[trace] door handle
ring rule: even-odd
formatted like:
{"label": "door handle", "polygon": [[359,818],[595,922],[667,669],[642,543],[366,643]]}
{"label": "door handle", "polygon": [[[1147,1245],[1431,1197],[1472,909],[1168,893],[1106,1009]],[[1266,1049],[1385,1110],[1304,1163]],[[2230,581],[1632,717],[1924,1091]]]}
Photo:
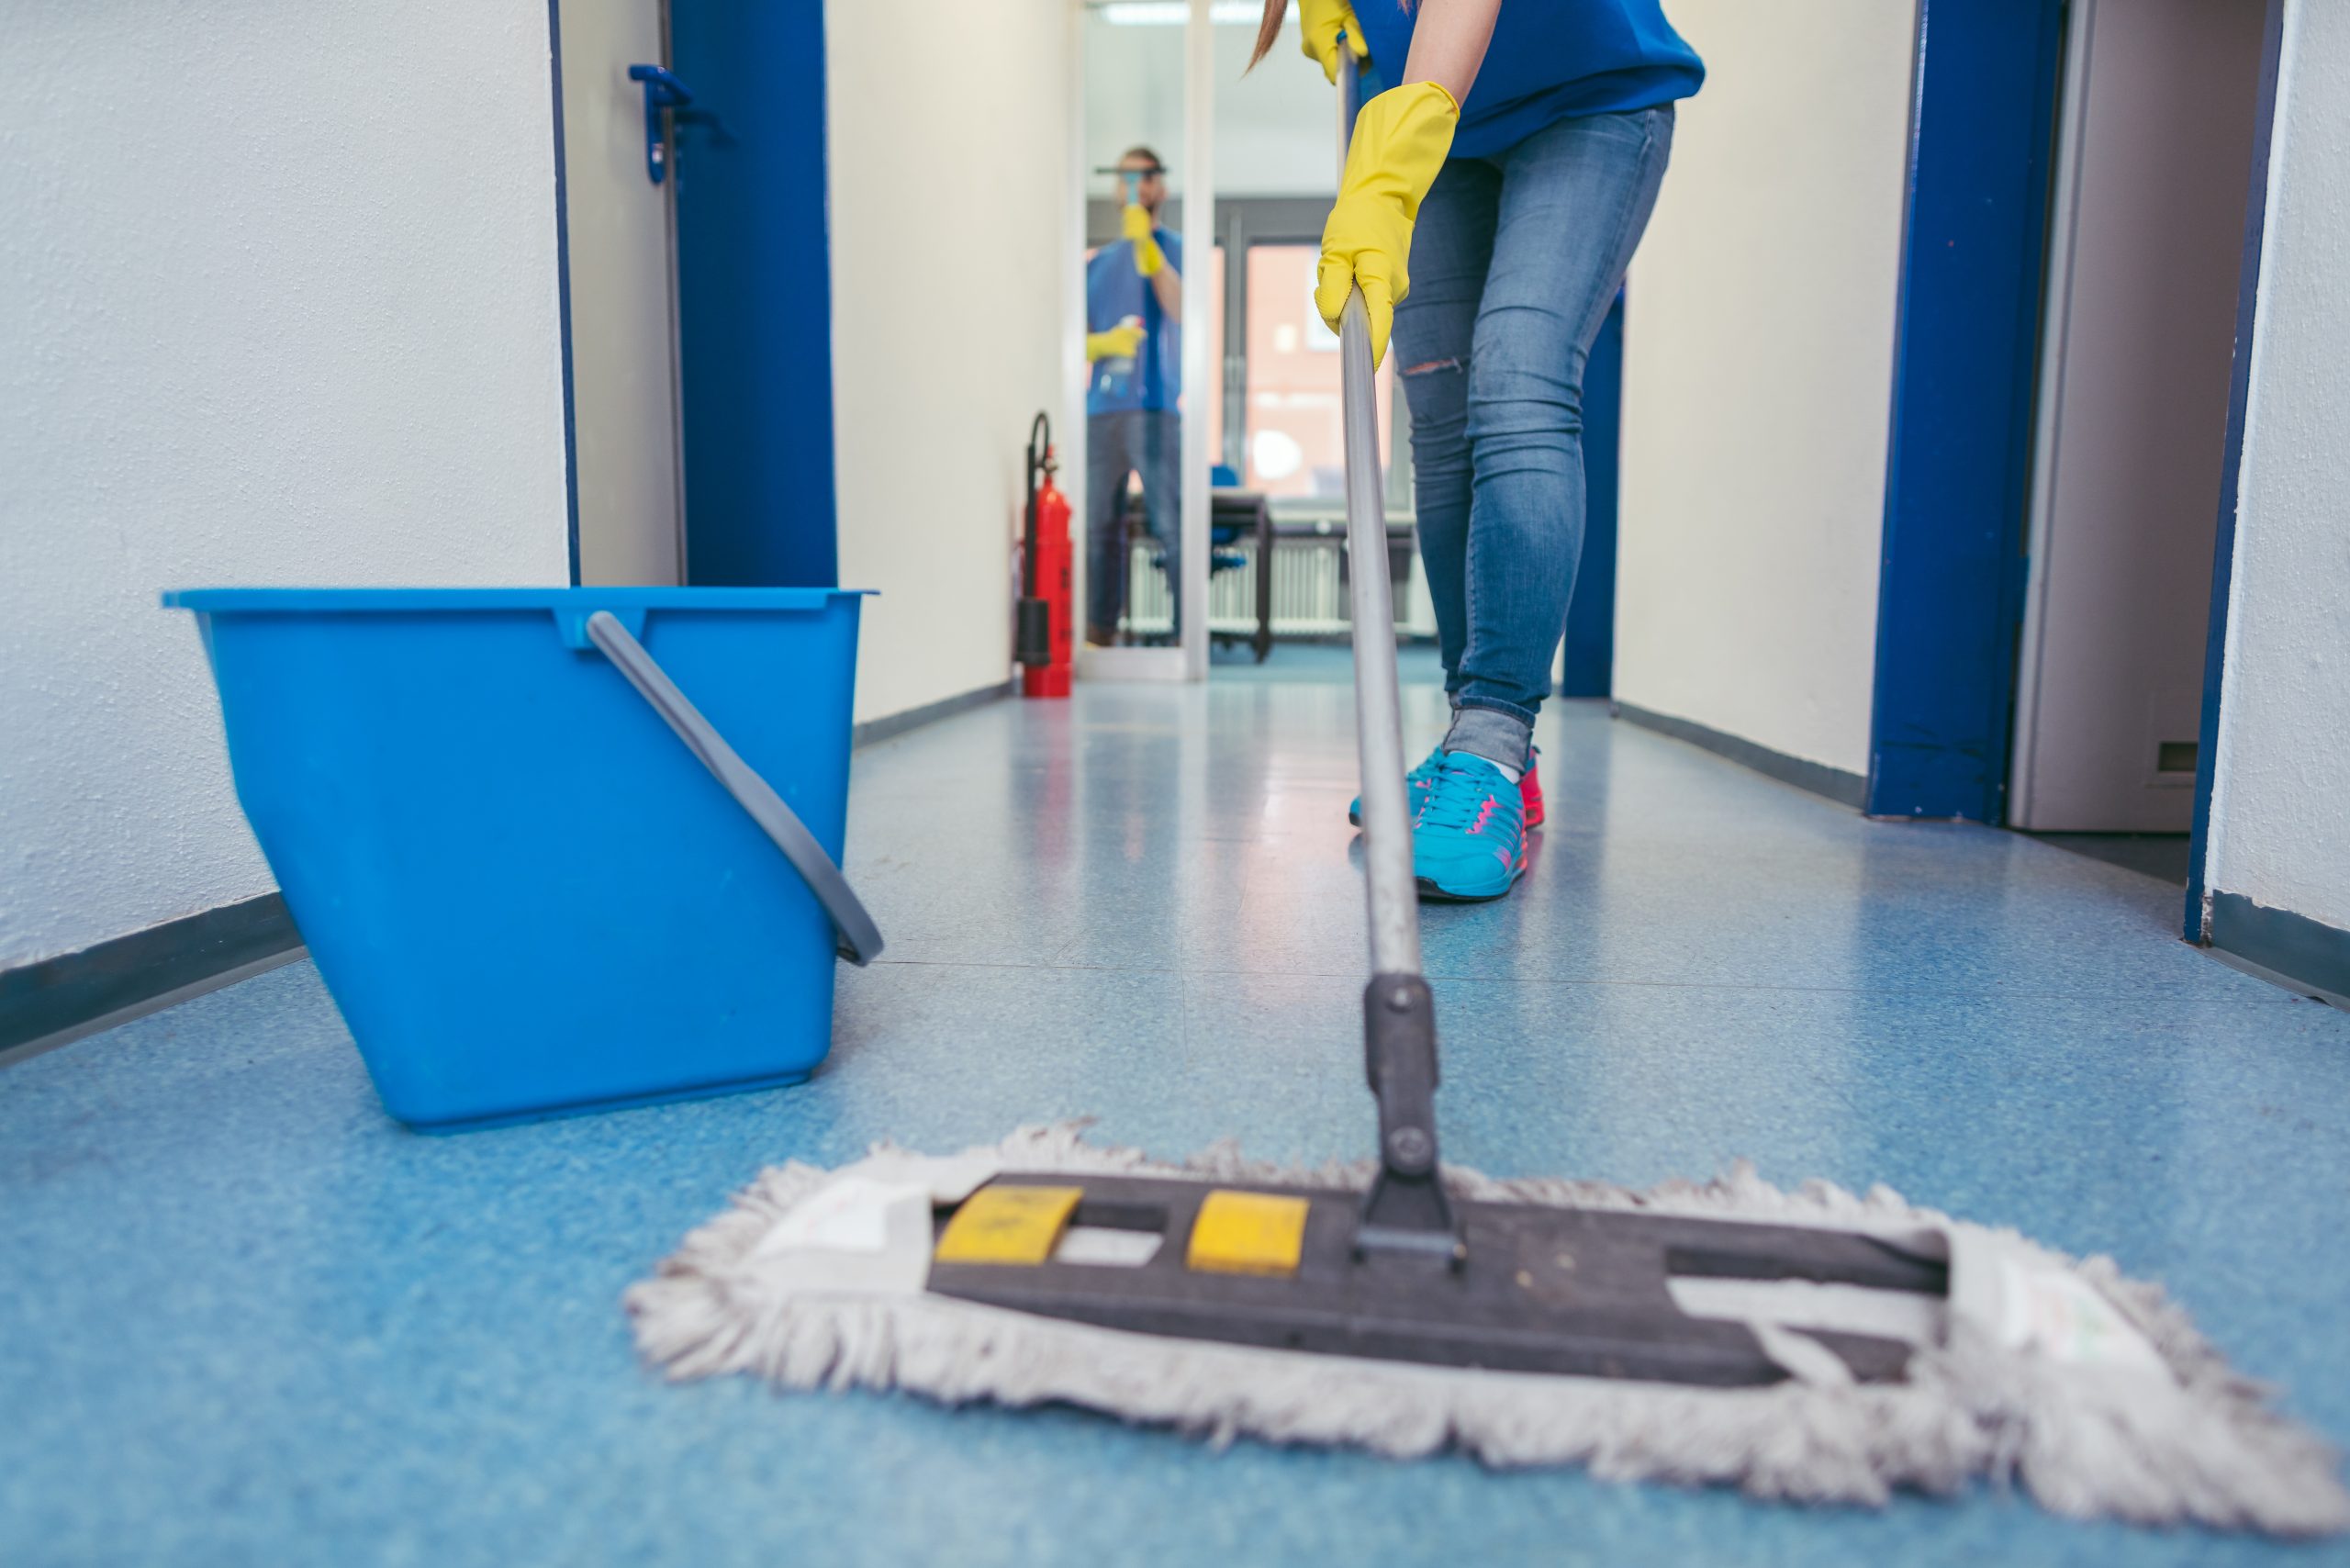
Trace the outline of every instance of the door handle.
{"label": "door handle", "polygon": [[666,153],[662,110],[681,108],[693,102],[693,92],[668,70],[656,64],[638,63],[628,66],[628,79],[643,84],[648,177],[656,186],[665,181],[666,170]]}

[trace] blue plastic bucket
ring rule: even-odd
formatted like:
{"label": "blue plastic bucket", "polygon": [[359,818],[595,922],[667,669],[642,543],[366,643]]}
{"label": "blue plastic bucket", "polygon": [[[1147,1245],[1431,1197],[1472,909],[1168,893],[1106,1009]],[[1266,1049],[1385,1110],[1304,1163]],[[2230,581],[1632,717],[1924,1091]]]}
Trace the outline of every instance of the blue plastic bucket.
{"label": "blue plastic bucket", "polygon": [[845,814],[858,595],[831,589],[228,589],[173,592],[163,603],[196,611],[219,691],[237,792],[291,912],[392,1115],[416,1127],[442,1128],[797,1082],[821,1063],[830,1045],[836,922],[801,871],[804,864],[835,905]]}

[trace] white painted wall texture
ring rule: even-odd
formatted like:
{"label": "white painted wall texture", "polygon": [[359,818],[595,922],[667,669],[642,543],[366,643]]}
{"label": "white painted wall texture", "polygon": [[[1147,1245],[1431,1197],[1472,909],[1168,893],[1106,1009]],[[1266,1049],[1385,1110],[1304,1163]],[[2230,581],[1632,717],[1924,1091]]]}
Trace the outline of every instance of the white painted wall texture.
{"label": "white painted wall texture", "polygon": [[1853,773],[1866,773],[1915,9],[1897,0],[1672,0],[1669,16],[1708,62],[1705,90],[1680,108],[1675,148],[1657,211],[1629,277],[1615,682],[1620,700]]}
{"label": "white painted wall texture", "polygon": [[1023,449],[1035,411],[1063,409],[1064,284],[1081,259],[1069,250],[1069,22],[1064,7],[1039,0],[1013,6],[946,6],[933,0],[845,0],[826,7],[833,342],[840,577],[844,587],[880,590],[865,608],[855,711],[860,720],[898,713],[1007,679],[1010,673],[1012,548],[1024,504]]}
{"label": "white painted wall texture", "polygon": [[213,693],[191,618],[156,606],[166,588],[219,584],[560,583],[567,573],[548,43],[543,0],[218,0],[200,7],[13,0],[0,40],[0,967],[30,961],[270,890],[272,883],[232,797]]}
{"label": "white painted wall texture", "polygon": [[2350,9],[2333,0],[2288,0],[2237,517],[2207,885],[2343,929],[2350,929]]}

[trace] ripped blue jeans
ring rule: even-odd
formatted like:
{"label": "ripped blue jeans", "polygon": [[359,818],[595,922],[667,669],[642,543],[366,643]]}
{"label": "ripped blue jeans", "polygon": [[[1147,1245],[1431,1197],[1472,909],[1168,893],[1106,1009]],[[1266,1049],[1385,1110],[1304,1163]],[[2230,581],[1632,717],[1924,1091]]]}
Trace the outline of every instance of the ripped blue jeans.
{"label": "ripped blue jeans", "polygon": [[1440,655],[1457,718],[1446,745],[1515,767],[1524,763],[1571,598],[1584,531],[1582,385],[1585,361],[1651,212],[1669,157],[1675,114],[1667,106],[1561,120],[1495,157],[1449,160],[1421,206],[1409,260],[1409,295],[1397,308],[1392,345],[1411,415],[1419,543],[1438,630]]}

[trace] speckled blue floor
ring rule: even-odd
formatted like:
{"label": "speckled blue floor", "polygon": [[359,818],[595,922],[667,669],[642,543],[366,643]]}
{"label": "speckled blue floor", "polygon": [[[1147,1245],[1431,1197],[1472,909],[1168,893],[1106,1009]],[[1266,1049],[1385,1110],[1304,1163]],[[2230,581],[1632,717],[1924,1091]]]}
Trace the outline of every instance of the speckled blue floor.
{"label": "speckled blue floor", "polygon": [[[1220,680],[1205,689],[1090,688],[1072,705],[995,705],[859,753],[850,865],[892,944],[884,964],[842,974],[834,1057],[806,1088],[446,1137],[416,1137],[384,1119],[330,1000],[303,963],[0,1072],[0,1562],[48,1562],[1337,1563],[2178,1563],[2350,1561],[2350,1544],[2302,1547],[2063,1523],[2006,1495],[1853,1514],[1750,1506],[1735,1496],[1243,1446],[1225,1452],[1073,1414],[945,1413],[901,1397],[777,1397],[741,1381],[668,1388],[635,1364],[618,1295],[765,1160],[845,1160],[881,1136],[949,1150],[1034,1118],[1097,1114],[1102,1136],[1174,1155],[1230,1131],[1256,1153],[1299,1159],[1362,1149],[1370,1129],[1355,1017],[1363,922],[1342,808],[1354,782],[1344,686]],[[1552,819],[1527,882],[1499,907],[1430,909],[1426,941],[1449,1052],[1442,1104],[1451,1156],[1499,1172],[1561,1170],[1639,1183],[1751,1155],[1772,1178],[1872,1182],[2164,1279],[2243,1366],[2288,1388],[2295,1412],[2350,1440],[2350,1018],[2222,968],[2177,943],[2175,888],[2014,835],[1960,826],[1878,824],[1579,705],[1544,720]],[[1439,699],[1409,689],[1415,742],[1433,734]]]}

